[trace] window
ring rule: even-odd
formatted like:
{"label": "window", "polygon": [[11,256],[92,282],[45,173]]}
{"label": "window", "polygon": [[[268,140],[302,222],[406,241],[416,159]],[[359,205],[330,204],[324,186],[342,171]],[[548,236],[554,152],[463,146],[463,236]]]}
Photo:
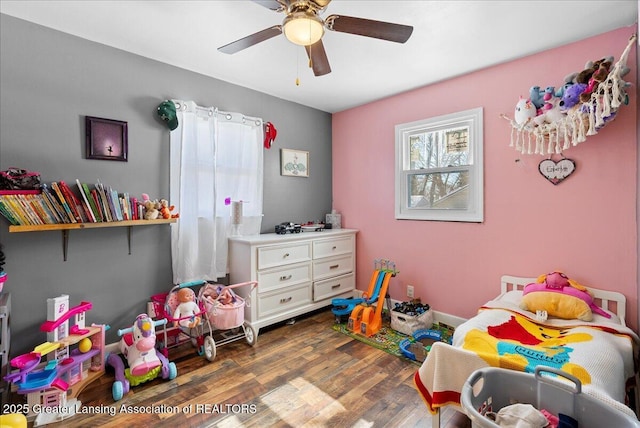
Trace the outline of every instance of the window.
{"label": "window", "polygon": [[469,110],[409,123],[396,125],[395,215],[396,219],[483,222],[483,112],[481,107]]}

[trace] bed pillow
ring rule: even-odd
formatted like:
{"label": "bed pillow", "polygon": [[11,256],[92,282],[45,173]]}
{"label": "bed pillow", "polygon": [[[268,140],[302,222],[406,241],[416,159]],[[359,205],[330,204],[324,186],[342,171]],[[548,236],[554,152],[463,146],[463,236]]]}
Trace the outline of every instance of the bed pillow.
{"label": "bed pillow", "polygon": [[536,282],[526,285],[523,291],[523,297],[519,307],[535,313],[538,309],[546,311],[548,315],[564,319],[576,319],[584,321],[591,321],[593,318],[593,310],[607,317],[611,317],[594,304],[593,297],[585,287],[567,278],[567,276],[560,272],[554,272],[540,276]]}
{"label": "bed pillow", "polygon": [[554,291],[534,291],[523,295],[520,305],[521,308],[534,313],[539,310],[546,311],[549,316],[565,319],[578,319],[584,321],[592,321],[593,314],[588,304],[580,298]]}

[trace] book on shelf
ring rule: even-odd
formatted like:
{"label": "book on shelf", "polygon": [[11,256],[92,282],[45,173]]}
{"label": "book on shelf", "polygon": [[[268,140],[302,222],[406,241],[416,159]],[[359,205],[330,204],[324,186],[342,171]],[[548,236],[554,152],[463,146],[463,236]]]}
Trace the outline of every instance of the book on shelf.
{"label": "book on shelf", "polygon": [[57,182],[52,182],[50,187],[54,190],[54,195],[57,197],[58,201],[63,207],[68,219],[69,219],[70,223],[77,223],[76,217],[70,207],[60,189]]}
{"label": "book on shelf", "polygon": [[53,190],[44,182],[41,186],[43,195],[47,199],[58,215],[61,223],[70,223],[71,221],[68,216],[64,208],[55,195]]}
{"label": "book on shelf", "polygon": [[42,225],[51,224],[109,222],[144,219],[145,208],[143,204],[126,192],[121,193],[109,186],[104,186],[99,179],[93,187],[76,179],[77,190],[71,187],[64,181],[51,182],[50,184],[43,183],[40,190],[18,191],[0,191],[0,216],[5,217],[11,225]]}
{"label": "book on shelf", "polygon": [[88,218],[84,208],[79,198],[64,181],[59,181],[58,184],[62,192],[75,216],[78,223],[91,222]]}
{"label": "book on shelf", "polygon": [[78,193],[81,195],[80,201],[86,214],[89,221],[94,222],[98,221],[94,212],[90,204],[89,199],[85,193],[83,189],[82,184],[77,178],[76,183],[78,189]]}
{"label": "book on shelf", "polygon": [[87,183],[82,183],[76,179],[77,184],[84,199],[93,214],[93,217],[96,222],[103,222],[103,217],[101,211],[98,207],[90,189]]}
{"label": "book on shelf", "polygon": [[16,216],[13,211],[8,205],[8,201],[5,201],[3,197],[0,197],[0,214],[6,218],[12,225],[19,225],[20,221]]}

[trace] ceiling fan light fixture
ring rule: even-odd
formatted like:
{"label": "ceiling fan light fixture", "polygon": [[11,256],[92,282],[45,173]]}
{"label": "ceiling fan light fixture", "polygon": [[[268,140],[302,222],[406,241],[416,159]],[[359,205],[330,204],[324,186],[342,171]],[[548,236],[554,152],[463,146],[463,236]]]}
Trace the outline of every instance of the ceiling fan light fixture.
{"label": "ceiling fan light fixture", "polygon": [[314,14],[303,11],[299,11],[291,14],[286,17],[283,23],[283,31],[287,39],[291,42],[298,45],[305,46],[312,45],[321,39],[324,33],[324,27],[323,22],[319,17]]}

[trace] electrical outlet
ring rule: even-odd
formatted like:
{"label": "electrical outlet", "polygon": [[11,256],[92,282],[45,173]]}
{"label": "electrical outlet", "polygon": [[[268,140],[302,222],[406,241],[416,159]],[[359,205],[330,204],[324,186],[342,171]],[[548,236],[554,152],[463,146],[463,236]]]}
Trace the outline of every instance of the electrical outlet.
{"label": "electrical outlet", "polygon": [[407,288],[406,293],[408,298],[414,298],[414,286],[412,285],[407,285]]}

